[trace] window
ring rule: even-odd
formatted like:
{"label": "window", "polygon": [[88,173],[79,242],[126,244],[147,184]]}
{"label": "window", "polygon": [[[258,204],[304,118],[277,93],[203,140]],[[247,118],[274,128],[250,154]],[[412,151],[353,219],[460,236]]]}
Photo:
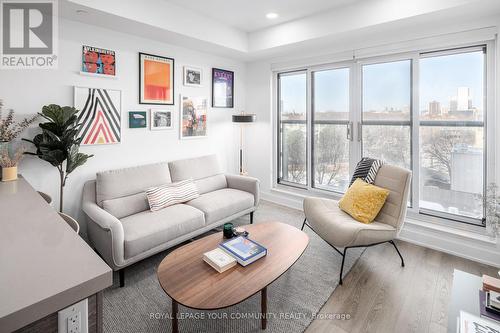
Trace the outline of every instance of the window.
{"label": "window", "polygon": [[279,182],[303,185],[307,184],[307,116],[306,110],[307,106],[306,72],[293,72],[291,73],[284,73],[279,75],[279,132],[280,156],[279,163],[280,167]]}
{"label": "window", "polygon": [[363,65],[362,68],[362,156],[381,159],[391,164],[411,169],[411,60]]}
{"label": "window", "polygon": [[350,130],[349,111],[349,68],[313,71],[313,131],[314,135],[313,148],[313,155],[314,187],[322,189],[344,192],[349,184],[349,145],[348,130]]}
{"label": "window", "polygon": [[388,163],[411,169],[414,175],[409,205],[411,213],[429,215],[483,226],[485,187],[487,183],[486,164],[487,146],[486,137],[487,65],[494,62],[493,57],[487,58],[487,45],[419,53],[417,52],[344,62],[338,64],[315,66],[277,75],[278,111],[278,183],[302,188],[311,191],[345,192],[355,165],[364,156],[382,159]]}
{"label": "window", "polygon": [[438,55],[429,54],[420,60],[420,184],[420,207],[424,210],[430,210],[479,219],[483,217],[483,204],[481,199],[484,193],[484,110],[485,52],[481,49],[469,52]]}

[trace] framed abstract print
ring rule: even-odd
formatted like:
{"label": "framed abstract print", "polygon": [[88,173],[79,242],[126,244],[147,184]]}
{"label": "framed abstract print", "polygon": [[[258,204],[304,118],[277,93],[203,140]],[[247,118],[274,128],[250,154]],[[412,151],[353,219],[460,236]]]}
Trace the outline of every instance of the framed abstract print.
{"label": "framed abstract print", "polygon": [[116,144],[121,142],[121,91],[119,90],[97,88],[81,87],[74,87],[74,106],[79,112],[77,113],[78,121],[81,125],[78,133],[78,137],[82,138],[81,145],[88,145]]}
{"label": "framed abstract print", "polygon": [[214,68],[212,70],[212,107],[219,108],[233,108],[234,104],[234,72],[226,70]]}
{"label": "framed abstract print", "polygon": [[139,103],[143,104],[174,105],[174,59],[165,57],[142,53],[139,53],[139,77],[140,81],[139,86]]}

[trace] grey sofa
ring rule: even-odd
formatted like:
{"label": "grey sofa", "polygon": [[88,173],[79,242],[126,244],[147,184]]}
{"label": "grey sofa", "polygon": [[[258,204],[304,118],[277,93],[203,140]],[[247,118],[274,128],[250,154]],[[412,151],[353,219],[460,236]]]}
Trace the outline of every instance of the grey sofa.
{"label": "grey sofa", "polygon": [[[96,179],[85,183],[83,191],[83,201],[82,208],[87,217],[87,229],[90,242],[96,250],[113,270],[120,272],[120,286],[124,285],[124,268],[134,263],[205,232],[243,215],[250,214],[250,223],[253,223],[253,213],[259,202],[259,181],[254,178],[222,173],[215,155],[196,158],[152,164],[97,173]],[[155,212],[150,211],[145,192],[146,188],[180,180],[193,179],[200,193],[199,197],[186,203],[174,205]]]}

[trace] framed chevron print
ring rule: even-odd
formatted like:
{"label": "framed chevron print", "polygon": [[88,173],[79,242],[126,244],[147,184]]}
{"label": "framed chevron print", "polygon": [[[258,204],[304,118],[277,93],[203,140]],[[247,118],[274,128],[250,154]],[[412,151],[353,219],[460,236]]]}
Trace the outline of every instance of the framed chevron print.
{"label": "framed chevron print", "polygon": [[121,142],[121,91],[109,89],[82,87],[74,87],[74,106],[78,111],[78,120],[81,125],[78,136],[82,138],[81,145],[88,145],[117,144]]}

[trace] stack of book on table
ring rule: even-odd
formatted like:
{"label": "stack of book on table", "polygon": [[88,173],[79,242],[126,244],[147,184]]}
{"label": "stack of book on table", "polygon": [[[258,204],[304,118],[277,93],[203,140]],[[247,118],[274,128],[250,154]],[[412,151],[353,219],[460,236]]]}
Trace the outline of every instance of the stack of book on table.
{"label": "stack of book on table", "polygon": [[483,290],[479,290],[479,301],[480,317],[470,314],[462,310],[458,319],[457,332],[462,333],[474,333],[478,332],[496,333],[500,333],[500,280],[483,274]]}
{"label": "stack of book on table", "polygon": [[238,263],[242,266],[246,266],[267,255],[267,249],[261,245],[243,236],[238,236],[219,244],[219,247],[211,251],[204,253],[203,260],[206,262],[216,270],[221,273],[234,266]]}

